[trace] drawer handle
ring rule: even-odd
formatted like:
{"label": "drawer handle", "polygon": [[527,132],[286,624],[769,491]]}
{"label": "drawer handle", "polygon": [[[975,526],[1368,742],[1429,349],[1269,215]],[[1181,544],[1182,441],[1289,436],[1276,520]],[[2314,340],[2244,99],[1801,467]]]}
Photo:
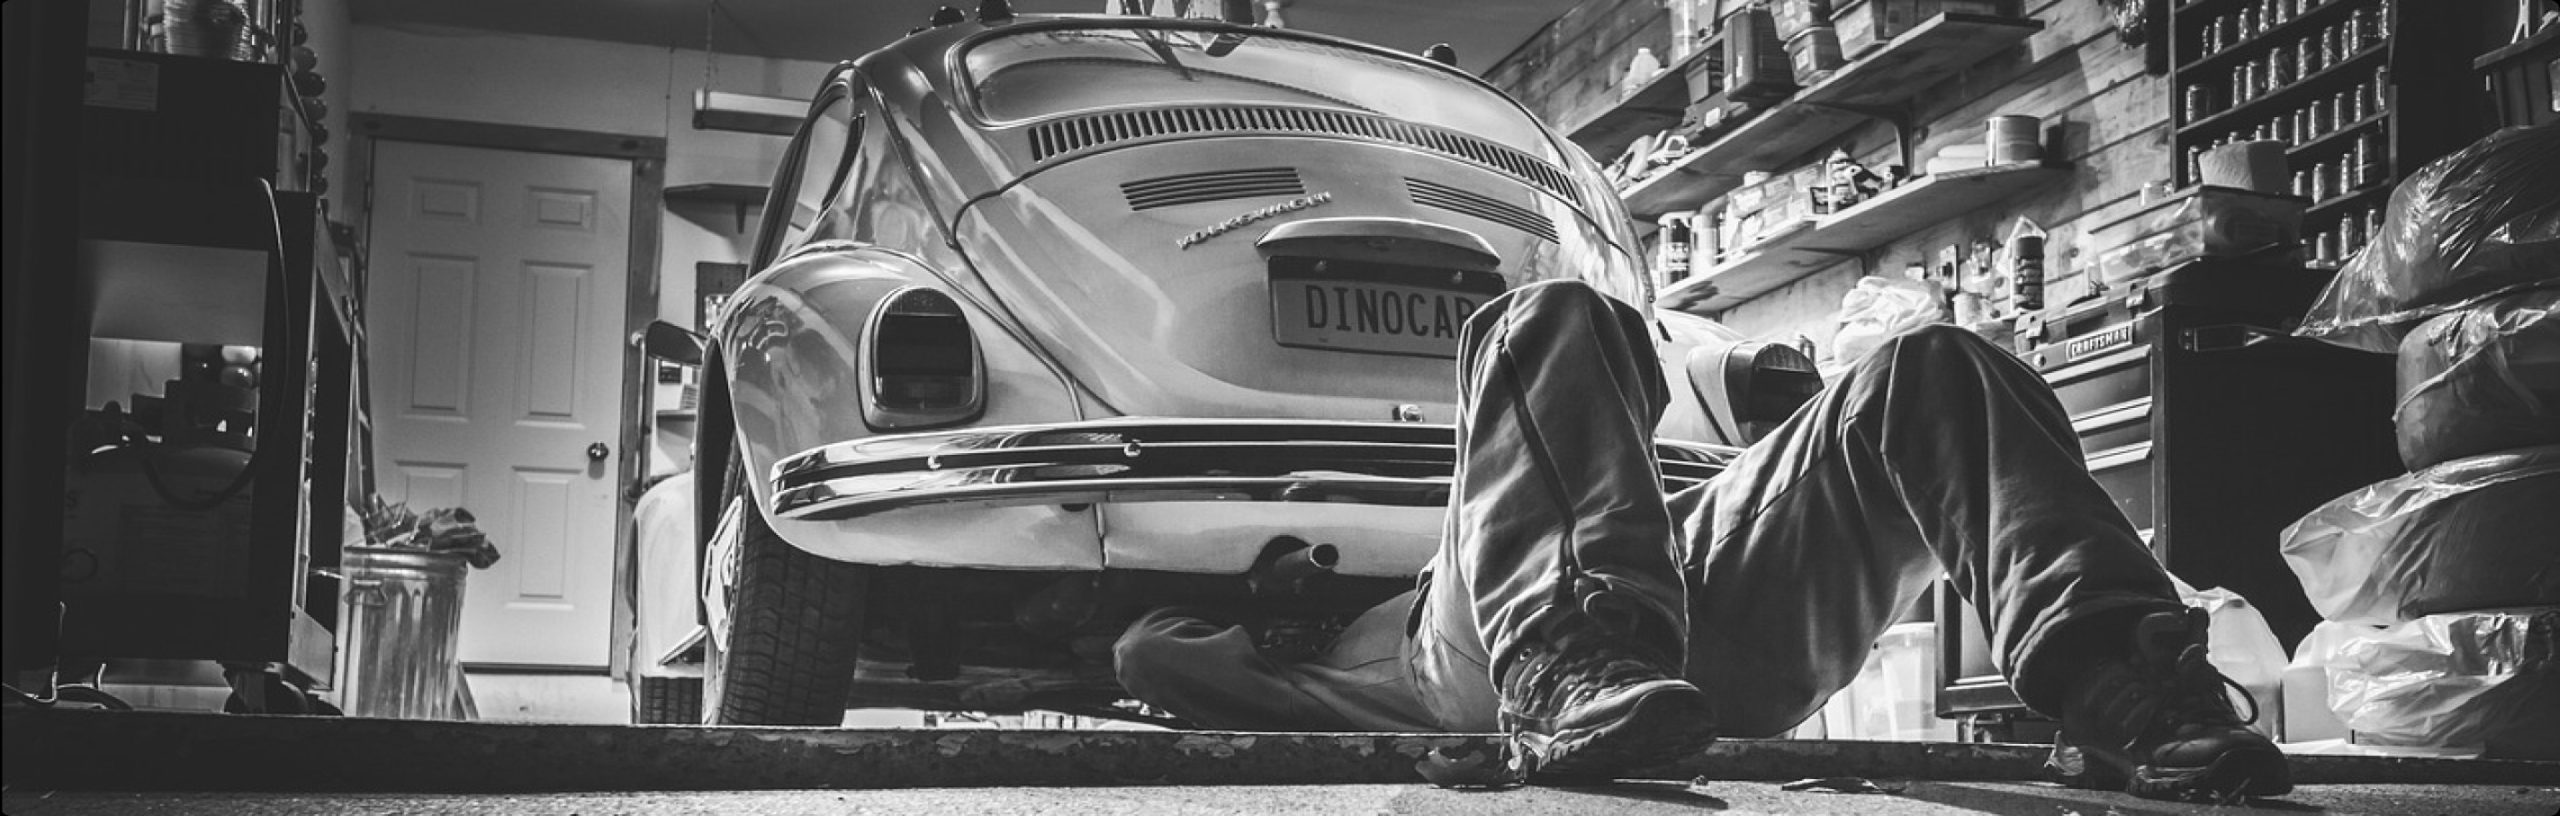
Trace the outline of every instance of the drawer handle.
{"label": "drawer handle", "polygon": [[2122,446],[2090,455],[2086,460],[2086,468],[2093,473],[2116,468],[2147,460],[2154,444],[2148,440]]}
{"label": "drawer handle", "polygon": [[2082,435],[2148,418],[2154,401],[2151,397],[2146,396],[2097,409],[2072,417],[2070,423],[2075,431]]}

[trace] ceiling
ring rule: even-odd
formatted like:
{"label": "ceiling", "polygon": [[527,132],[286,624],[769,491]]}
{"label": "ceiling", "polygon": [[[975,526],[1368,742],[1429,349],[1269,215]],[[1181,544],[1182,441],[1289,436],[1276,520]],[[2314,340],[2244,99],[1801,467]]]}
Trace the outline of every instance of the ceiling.
{"label": "ceiling", "polygon": [[[357,23],[416,23],[697,49],[715,52],[830,62],[853,58],[890,42],[922,22],[944,2],[968,10],[976,0],[535,0],[351,0],[351,14]],[[1354,38],[1413,52],[1442,41],[1457,48],[1462,68],[1482,72],[1571,5],[1563,0],[1472,0],[1468,2],[1430,2],[1423,0],[1289,0],[1282,14],[1288,27]],[[1089,13],[1102,11],[1107,0],[1016,0],[1016,10],[1026,13]]]}

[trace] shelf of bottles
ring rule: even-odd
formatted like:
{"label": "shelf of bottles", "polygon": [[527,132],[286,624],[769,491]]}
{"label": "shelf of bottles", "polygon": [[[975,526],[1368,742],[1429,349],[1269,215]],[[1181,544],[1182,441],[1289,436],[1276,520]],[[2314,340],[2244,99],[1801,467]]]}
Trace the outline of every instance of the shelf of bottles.
{"label": "shelf of bottles", "polygon": [[2182,186],[2197,182],[2202,154],[2218,146],[2251,141],[2285,142],[2292,194],[2311,200],[2305,223],[2306,256],[2316,265],[2338,265],[2379,230],[2389,190],[2397,180],[2393,160],[2396,104],[2390,66],[2395,5],[2391,0],[2191,0],[2175,9],[2173,55],[2176,66],[2178,181]]}

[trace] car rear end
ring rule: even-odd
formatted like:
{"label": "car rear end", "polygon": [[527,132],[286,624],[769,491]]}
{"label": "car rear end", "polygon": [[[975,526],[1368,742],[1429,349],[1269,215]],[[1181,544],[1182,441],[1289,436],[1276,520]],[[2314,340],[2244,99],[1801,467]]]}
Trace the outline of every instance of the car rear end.
{"label": "car rear end", "polygon": [[[1635,305],[1649,301],[1620,212],[1581,154],[1568,151],[1526,111],[1473,78],[1432,62],[1312,35],[1198,22],[1097,19],[1020,21],[965,37],[950,48],[947,112],[967,135],[928,153],[959,175],[987,180],[949,215],[958,250],[1004,316],[1078,387],[1083,413],[1052,424],[848,440],[790,458],[776,470],[775,516],[793,520],[855,519],[938,505],[1091,507],[1105,568],[1237,574],[1264,558],[1261,544],[1282,535],[1339,545],[1342,574],[1401,578],[1419,569],[1436,546],[1449,466],[1458,334],[1469,312],[1511,288],[1543,279],[1579,279]],[[1711,474],[1717,453],[1665,448],[1679,484]]]}

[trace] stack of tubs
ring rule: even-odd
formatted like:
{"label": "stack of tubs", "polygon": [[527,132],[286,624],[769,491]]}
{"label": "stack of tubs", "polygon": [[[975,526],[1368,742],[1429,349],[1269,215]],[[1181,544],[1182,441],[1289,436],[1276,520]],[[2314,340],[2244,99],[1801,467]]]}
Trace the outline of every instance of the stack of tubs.
{"label": "stack of tubs", "polygon": [[[2560,638],[2560,206],[2549,191],[2560,188],[2560,127],[2505,130],[2429,166],[2394,193],[2384,233],[2352,260],[2315,305],[2300,333],[2352,347],[2398,354],[2398,401],[2394,419],[2401,456],[2412,472],[2350,493],[2308,514],[2285,533],[2284,552],[2324,620],[2297,649],[2286,685],[2291,740],[2330,735],[2363,744],[2546,759],[2560,758],[2560,668],[2553,655]],[[2321,735],[2313,724],[2326,720],[2333,732]]]}

